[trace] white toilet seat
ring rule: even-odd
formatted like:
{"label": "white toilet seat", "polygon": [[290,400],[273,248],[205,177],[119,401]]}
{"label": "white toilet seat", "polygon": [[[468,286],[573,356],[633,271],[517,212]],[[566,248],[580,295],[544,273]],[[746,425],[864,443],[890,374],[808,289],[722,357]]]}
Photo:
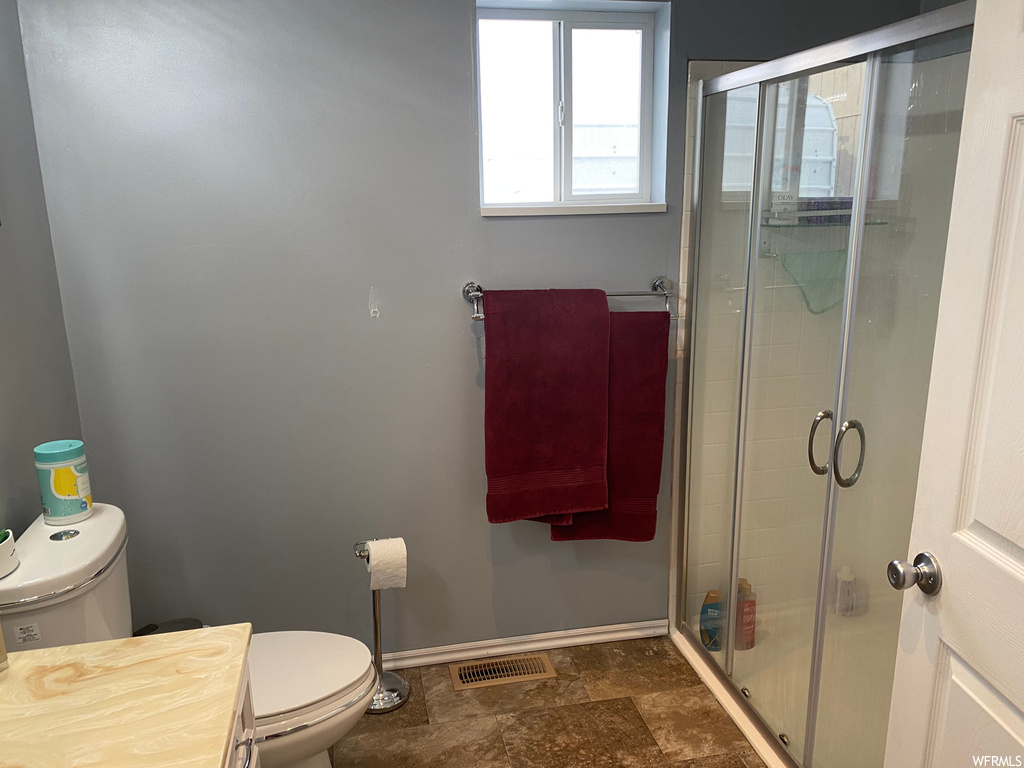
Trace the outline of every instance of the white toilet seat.
{"label": "white toilet seat", "polygon": [[368,648],[360,642],[345,636],[319,632],[275,632],[253,634],[250,647],[249,664],[257,739],[263,764],[268,767],[298,763],[326,749],[351,728],[366,709],[377,686],[377,677]]}
{"label": "white toilet seat", "polygon": [[375,691],[377,684],[376,672],[371,665],[362,679],[348,691],[337,696],[297,710],[262,716],[257,713],[255,720],[257,737],[260,741],[279,737],[295,731],[302,727],[310,727],[362,704],[362,713],[370,703],[368,696]]}

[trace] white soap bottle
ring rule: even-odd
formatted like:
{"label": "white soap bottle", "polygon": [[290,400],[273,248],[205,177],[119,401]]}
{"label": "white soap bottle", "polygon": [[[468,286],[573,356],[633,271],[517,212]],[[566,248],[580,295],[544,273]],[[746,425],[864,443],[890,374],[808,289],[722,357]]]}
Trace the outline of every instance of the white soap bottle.
{"label": "white soap bottle", "polygon": [[836,575],[836,596],[835,611],[837,616],[845,618],[854,616],[856,605],[856,580],[848,566],[843,566]]}

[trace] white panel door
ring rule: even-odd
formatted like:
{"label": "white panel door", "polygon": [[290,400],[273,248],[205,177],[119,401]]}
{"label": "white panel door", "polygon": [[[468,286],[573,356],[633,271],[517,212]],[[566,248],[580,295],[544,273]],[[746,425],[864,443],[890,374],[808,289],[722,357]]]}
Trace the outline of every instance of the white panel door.
{"label": "white panel door", "polygon": [[909,561],[922,550],[934,553],[943,571],[941,592],[929,598],[914,586],[905,595],[885,760],[886,767],[1005,765],[1020,766],[1024,763],[1024,236],[1024,0],[979,0],[977,11],[925,429]]}

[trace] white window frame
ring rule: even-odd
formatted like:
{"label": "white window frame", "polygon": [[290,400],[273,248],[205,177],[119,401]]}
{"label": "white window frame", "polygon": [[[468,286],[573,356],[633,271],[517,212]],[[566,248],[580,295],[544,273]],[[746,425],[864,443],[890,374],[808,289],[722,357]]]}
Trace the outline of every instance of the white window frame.
{"label": "white window frame", "polygon": [[[553,201],[525,203],[485,203],[482,112],[480,106],[482,102],[479,44],[476,53],[479,181],[481,211],[483,215],[493,212],[503,215],[534,215],[546,213],[580,212],[605,213],[633,210],[637,212],[665,211],[664,203],[651,204],[654,94],[654,13],[525,10],[477,8],[477,33],[480,19],[521,20],[540,20],[554,22],[552,39],[554,67],[553,140]],[[626,194],[572,194],[572,29],[589,29],[639,29],[642,35],[641,101],[639,123],[639,149],[638,192]]]}

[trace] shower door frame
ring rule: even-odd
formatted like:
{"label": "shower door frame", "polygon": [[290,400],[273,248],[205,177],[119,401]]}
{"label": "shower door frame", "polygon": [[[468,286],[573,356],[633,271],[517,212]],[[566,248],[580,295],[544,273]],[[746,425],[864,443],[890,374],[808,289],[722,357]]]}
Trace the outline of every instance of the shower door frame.
{"label": "shower door frame", "polygon": [[[864,212],[868,191],[866,180],[875,129],[872,120],[876,107],[879,64],[883,50],[974,25],[976,0],[967,1],[845,39],[698,82],[693,183],[693,201],[688,284],[696,288],[700,266],[701,182],[704,163],[704,99],[711,95],[753,85],[759,88],[751,205],[743,326],[737,450],[735,458],[729,579],[725,613],[731,624],[738,581],[746,411],[748,406],[754,294],[760,238],[766,145],[770,132],[765,129],[769,86],[795,76],[813,74],[850,60],[866,60],[863,118],[852,210],[844,291],[839,362],[831,433],[834,442],[836,425],[842,423],[846,406],[846,378],[865,221]],[[830,472],[826,495],[811,654],[811,663],[802,764],[812,765],[824,643],[828,581],[823,577],[830,569],[838,499]],[[673,630],[692,633],[686,622],[686,585],[689,551],[692,424],[695,366],[690,363],[688,375],[685,469],[681,503],[674,508],[682,510],[682,556],[678,572],[671,575],[670,594],[676,593],[678,604],[669,606]],[[724,631],[724,666],[697,644],[692,646],[715,669],[720,669],[729,680],[734,696],[740,696],[732,677],[734,632]],[[688,348],[691,355],[697,342],[696,308],[701,300],[694,289],[689,316]]]}

